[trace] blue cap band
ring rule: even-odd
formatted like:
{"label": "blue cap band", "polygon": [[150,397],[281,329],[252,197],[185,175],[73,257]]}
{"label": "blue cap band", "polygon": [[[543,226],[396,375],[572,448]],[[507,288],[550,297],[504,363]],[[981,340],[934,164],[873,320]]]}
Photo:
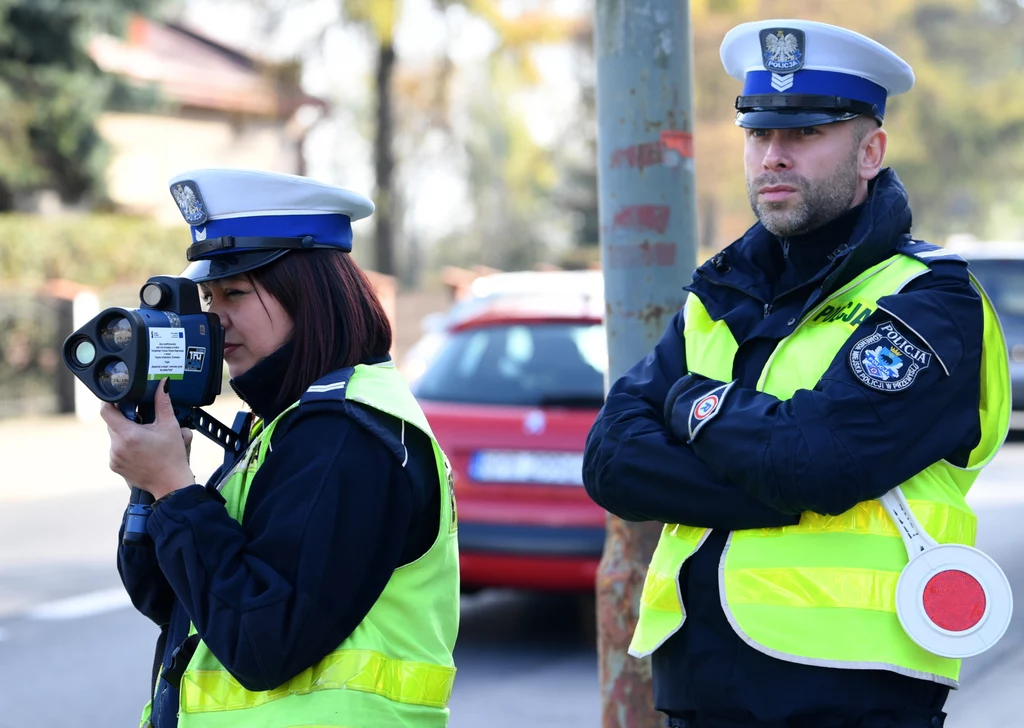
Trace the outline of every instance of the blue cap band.
{"label": "blue cap band", "polygon": [[858,76],[836,72],[805,69],[794,73],[783,75],[785,79],[792,80],[792,85],[781,92],[771,84],[775,74],[768,71],[751,71],[746,74],[743,96],[775,94],[817,95],[839,97],[868,103],[876,106],[879,117],[884,116],[887,93],[885,88],[873,82]]}
{"label": "blue cap band", "polygon": [[[311,235],[317,244],[332,245],[351,253],[353,237],[350,218],[346,215],[338,214],[307,214],[305,215],[274,215],[227,218],[208,220],[205,225],[191,227],[194,242],[227,236],[239,238],[252,237],[275,237],[300,238]],[[246,250],[242,244],[235,248],[223,249],[223,253],[237,253]],[[196,237],[197,230],[202,232],[201,240]]]}

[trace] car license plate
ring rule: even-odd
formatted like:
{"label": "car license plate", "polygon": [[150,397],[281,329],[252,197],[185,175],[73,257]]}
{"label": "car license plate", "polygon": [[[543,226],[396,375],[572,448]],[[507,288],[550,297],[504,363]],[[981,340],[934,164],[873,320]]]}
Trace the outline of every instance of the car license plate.
{"label": "car license plate", "polygon": [[582,475],[583,453],[554,452],[478,451],[471,457],[469,465],[469,477],[475,481],[485,483],[524,483],[554,485],[583,486]]}

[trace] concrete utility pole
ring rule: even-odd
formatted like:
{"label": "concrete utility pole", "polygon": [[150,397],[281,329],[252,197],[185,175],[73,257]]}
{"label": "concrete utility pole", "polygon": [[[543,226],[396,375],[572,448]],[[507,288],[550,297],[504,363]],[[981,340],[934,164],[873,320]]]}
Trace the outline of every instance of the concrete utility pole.
{"label": "concrete utility pole", "polygon": [[[597,69],[600,241],[606,300],[605,318],[609,353],[609,383],[615,380],[650,352],[685,298],[682,286],[689,282],[696,260],[696,208],[694,187],[691,40],[688,0],[596,0],[595,52]],[[631,524],[609,516],[606,543],[597,582],[599,672],[603,728],[653,728],[664,725],[662,715],[654,711],[649,660],[632,658],[626,651],[635,624],[643,578],[660,531],[660,523]]]}

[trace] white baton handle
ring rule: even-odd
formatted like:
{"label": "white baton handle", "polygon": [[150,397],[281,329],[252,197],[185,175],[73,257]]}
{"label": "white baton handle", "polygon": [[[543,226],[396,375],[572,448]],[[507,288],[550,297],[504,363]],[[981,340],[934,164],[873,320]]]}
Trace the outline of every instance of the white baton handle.
{"label": "white baton handle", "polygon": [[898,485],[877,499],[882,505],[897,528],[906,548],[909,559],[913,560],[916,556],[925,551],[939,545],[921,526],[915,517],[900,487]]}

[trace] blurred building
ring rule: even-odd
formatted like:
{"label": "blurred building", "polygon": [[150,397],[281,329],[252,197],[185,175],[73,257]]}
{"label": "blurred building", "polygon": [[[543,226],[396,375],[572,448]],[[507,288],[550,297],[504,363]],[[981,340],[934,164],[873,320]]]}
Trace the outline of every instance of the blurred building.
{"label": "blurred building", "polygon": [[326,107],[326,102],[301,91],[298,66],[266,64],[182,25],[136,16],[131,19],[125,39],[101,34],[90,41],[89,54],[101,69],[129,81],[132,85],[152,88],[158,96],[156,107],[143,113],[105,112],[97,125],[113,153],[108,169],[107,190],[111,201],[122,211],[177,219],[176,208],[168,203],[167,180],[176,173],[192,167],[234,166],[297,174],[304,173],[302,146],[307,132]]}

